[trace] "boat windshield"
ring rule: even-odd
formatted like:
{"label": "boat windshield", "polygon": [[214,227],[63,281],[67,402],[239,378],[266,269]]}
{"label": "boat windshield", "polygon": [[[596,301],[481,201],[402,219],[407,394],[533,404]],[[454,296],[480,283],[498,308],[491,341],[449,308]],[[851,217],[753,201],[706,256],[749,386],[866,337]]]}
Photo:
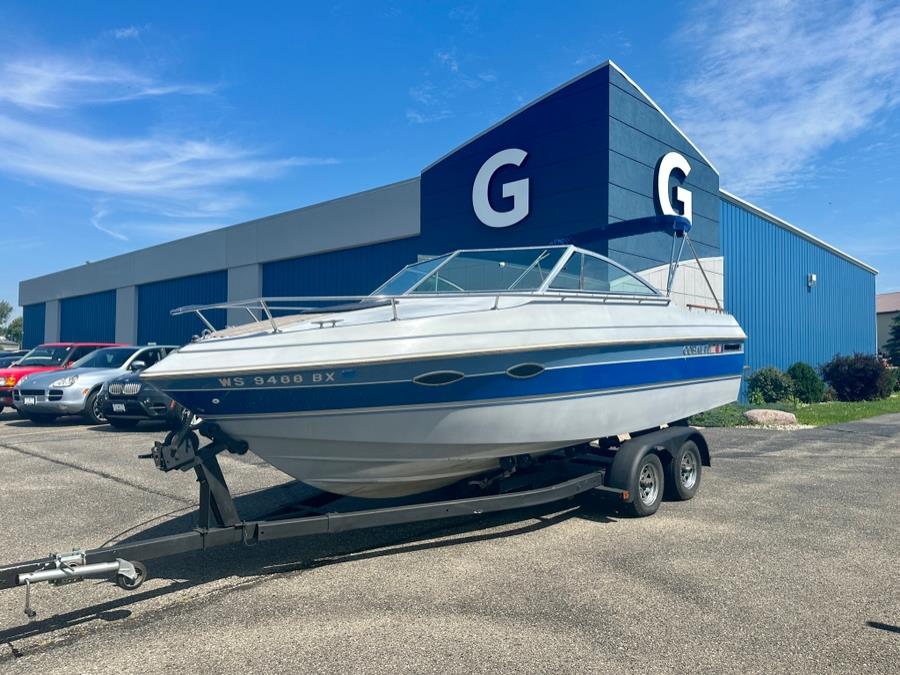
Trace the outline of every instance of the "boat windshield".
{"label": "boat windshield", "polygon": [[542,286],[566,250],[563,246],[533,249],[506,249],[479,251],[459,251],[411,291],[415,294],[432,293],[487,292],[510,291],[534,291]]}
{"label": "boat windshield", "polygon": [[385,295],[401,295],[409,291],[439,265],[445,261],[449,256],[445,255],[407,266],[371,294],[372,296]]}
{"label": "boat windshield", "polygon": [[[607,259],[587,251],[565,246],[550,246],[529,248],[481,250],[463,250],[407,266],[371,295],[386,295],[458,293],[528,292],[538,290],[546,286],[547,290],[619,294],[658,295],[658,291],[635,275]],[[564,263],[554,275],[554,270],[564,257]]]}

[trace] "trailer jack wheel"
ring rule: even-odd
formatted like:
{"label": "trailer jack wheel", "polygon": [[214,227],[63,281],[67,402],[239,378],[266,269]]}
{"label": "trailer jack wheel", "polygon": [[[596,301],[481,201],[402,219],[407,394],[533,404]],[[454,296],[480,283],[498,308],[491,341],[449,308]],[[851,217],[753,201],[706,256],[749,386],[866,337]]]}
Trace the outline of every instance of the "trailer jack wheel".
{"label": "trailer jack wheel", "polygon": [[116,575],[116,582],[118,586],[124,590],[130,591],[137,590],[147,578],[148,574],[146,566],[140,562],[134,561],[130,563],[134,569],[134,575],[132,579],[126,574],[120,573]]}

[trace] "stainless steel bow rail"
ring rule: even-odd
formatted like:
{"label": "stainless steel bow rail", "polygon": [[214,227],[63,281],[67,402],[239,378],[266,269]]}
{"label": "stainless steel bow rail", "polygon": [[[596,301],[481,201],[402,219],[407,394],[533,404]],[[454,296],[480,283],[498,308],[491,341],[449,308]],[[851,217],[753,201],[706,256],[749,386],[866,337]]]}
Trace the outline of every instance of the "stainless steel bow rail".
{"label": "stainless steel bow rail", "polygon": [[246,443],[228,437],[214,424],[204,422],[196,429],[211,441],[201,448],[197,434],[188,424],[155,444],[150,453],[141,456],[152,459],[161,472],[194,470],[200,487],[196,528],[182,533],[61,554],[53,553],[47,557],[0,567],[0,589],[26,586],[25,613],[31,620],[37,615],[32,606],[32,585],[43,581],[58,586],[92,577],[114,575],[116,583],[125,590],[136,590],[149,575],[143,561],[235,544],[256,545],[260,542],[455,517],[470,516],[553,503],[593,490],[609,493],[628,505],[641,487],[637,462],[650,452],[673,452],[687,440],[698,444],[704,465],[710,464],[706,441],[694,428],[672,427],[641,435],[617,446],[612,441],[569,447],[536,459],[528,455],[504,458],[496,472],[465,481],[467,490],[491,490],[491,494],[352,511],[323,512],[320,507],[339,497],[322,493],[291,510],[309,515],[268,520],[241,520],[216,456],[223,451],[242,454],[248,451]]}
{"label": "stainless steel bow rail", "polygon": [[[417,293],[413,295],[368,295],[263,297],[244,300],[185,306],[169,310],[172,316],[195,314],[205,326],[209,336],[214,336],[225,329],[217,329],[204,313],[216,310],[245,310],[252,319],[253,324],[265,325],[275,333],[281,332],[276,315],[297,316],[322,313],[331,315],[348,311],[377,306],[391,306],[391,317],[383,321],[396,321],[403,318],[400,309],[403,304],[413,305],[427,299],[480,298],[493,300],[491,309],[500,309],[500,299],[539,299],[547,301],[571,302],[576,301],[600,304],[668,305],[672,301],[669,297],[661,295],[641,295],[605,292],[548,290],[544,291],[507,291],[443,293]],[[322,321],[314,321],[324,326],[335,327],[341,319],[329,318]]]}

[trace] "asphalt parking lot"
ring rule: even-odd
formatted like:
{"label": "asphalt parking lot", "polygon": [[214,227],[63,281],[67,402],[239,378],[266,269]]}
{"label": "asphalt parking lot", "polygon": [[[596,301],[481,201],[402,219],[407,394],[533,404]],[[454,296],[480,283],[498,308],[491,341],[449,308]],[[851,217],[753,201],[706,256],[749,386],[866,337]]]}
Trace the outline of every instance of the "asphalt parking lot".
{"label": "asphalt parking lot", "polygon": [[[43,584],[34,590],[37,619],[29,624],[23,613],[24,589],[0,591],[0,670],[11,673],[180,671],[449,672],[527,671],[538,672],[674,671],[735,672],[897,672],[900,662],[900,414],[830,428],[795,431],[708,430],[714,465],[704,473],[700,496],[689,503],[665,503],[655,516],[638,520],[622,517],[611,500],[591,496],[552,506],[466,520],[425,523],[260,545],[252,549],[222,549],[149,563],[151,579],[130,595],[108,581],[92,580],[56,589]],[[39,428],[7,411],[0,416],[0,563],[30,559],[61,550],[188,528],[197,491],[192,473],[159,473],[149,461],[135,459],[164,433],[151,428],[129,433],[67,421]],[[250,456],[222,458],[223,469],[244,516],[304,488]]]}

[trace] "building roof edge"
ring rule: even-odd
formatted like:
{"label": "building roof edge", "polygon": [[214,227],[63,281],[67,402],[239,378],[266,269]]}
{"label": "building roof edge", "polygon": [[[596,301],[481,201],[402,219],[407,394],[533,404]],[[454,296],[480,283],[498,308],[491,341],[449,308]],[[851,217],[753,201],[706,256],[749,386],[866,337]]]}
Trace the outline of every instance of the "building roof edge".
{"label": "building roof edge", "polygon": [[789,231],[846,260],[874,274],[879,274],[877,269],[837,248],[821,239],[777,216],[731,193],[720,187],[719,192],[725,199],[760,216],[784,229]]}

